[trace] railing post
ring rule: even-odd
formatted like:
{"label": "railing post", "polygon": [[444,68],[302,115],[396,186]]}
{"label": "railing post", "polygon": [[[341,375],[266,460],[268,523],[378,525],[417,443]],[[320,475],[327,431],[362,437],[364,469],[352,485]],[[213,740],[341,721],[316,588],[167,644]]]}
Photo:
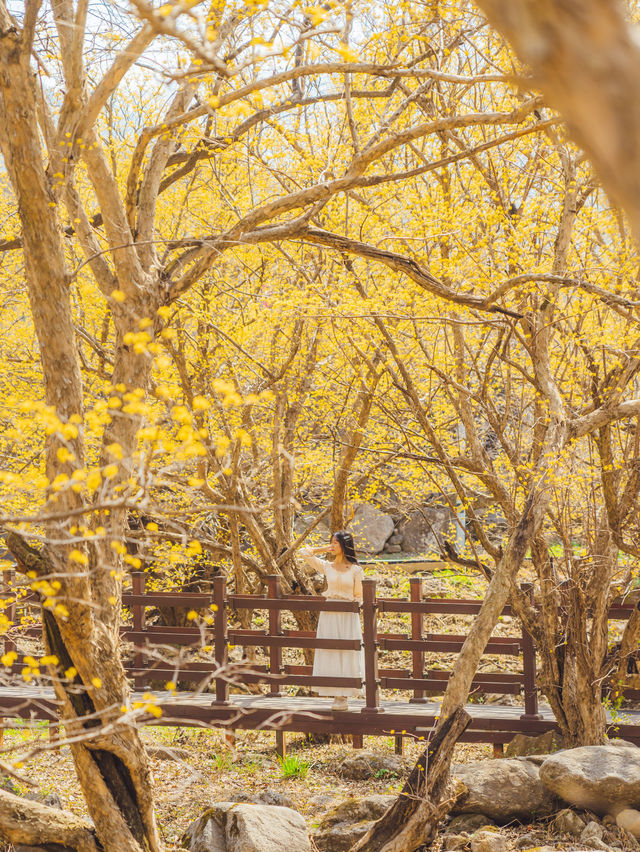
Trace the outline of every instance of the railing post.
{"label": "railing post", "polygon": [[[132,592],[135,595],[141,596],[145,594],[146,588],[146,574],[143,572],[131,572]],[[134,604],[132,607],[133,625],[134,631],[143,631],[145,628],[145,608],[143,604]],[[137,638],[134,642],[134,669],[140,669],[144,667],[144,658],[142,650],[142,645]]]}
{"label": "railing post", "polygon": [[[523,673],[523,682],[525,705],[525,713],[520,716],[520,720],[538,720],[543,718],[538,712],[538,700],[536,684],[536,651],[534,642],[532,637],[526,629],[523,622],[522,627]],[[529,601],[533,604],[533,583],[521,584],[522,591],[529,597]]]}
{"label": "railing post", "polygon": [[[5,610],[5,614],[9,621],[15,623],[16,616],[15,587],[15,573],[14,569],[10,569],[2,574],[6,579],[3,584],[3,594],[7,597],[13,597],[12,603],[7,606]],[[6,634],[4,640],[4,652],[17,652],[17,643]]]}
{"label": "railing post", "polygon": [[[269,645],[269,673],[280,675],[282,672],[282,648],[278,646]],[[282,635],[281,624],[281,617],[282,613],[280,609],[269,609],[268,614],[269,634],[273,636],[278,636]],[[267,575],[267,589],[269,598],[278,599],[281,597],[280,575]],[[271,680],[270,685],[270,696],[277,697],[282,695],[279,682]]]}
{"label": "railing post", "polygon": [[[415,641],[423,639],[423,625],[424,621],[422,612],[411,612],[411,639]],[[412,677],[415,679],[424,679],[424,651],[414,651],[412,653]],[[423,581],[421,577],[410,577],[410,598],[411,602],[422,602]],[[410,703],[425,703],[426,700],[423,689],[414,689],[414,696],[410,699]]]}
{"label": "railing post", "polygon": [[383,712],[379,705],[378,654],[377,631],[377,618],[376,581],[372,579],[363,579],[363,602],[362,606],[363,618],[363,637],[365,672],[365,706],[362,710],[363,713],[374,713]]}
{"label": "railing post", "polygon": [[[226,667],[228,660],[227,610],[226,592],[226,575],[213,577],[214,601],[217,608],[214,613],[214,650],[216,663],[219,668]],[[214,705],[225,705],[229,703],[229,682],[225,676],[217,676],[216,680],[215,697]]]}

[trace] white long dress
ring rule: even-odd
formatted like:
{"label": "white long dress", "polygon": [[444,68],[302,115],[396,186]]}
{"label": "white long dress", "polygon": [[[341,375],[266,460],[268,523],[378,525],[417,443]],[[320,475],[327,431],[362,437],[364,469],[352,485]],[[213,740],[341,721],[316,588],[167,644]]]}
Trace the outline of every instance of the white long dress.
{"label": "white long dress", "polygon": [[[331,562],[319,558],[302,549],[299,553],[312,567],[326,576],[327,588],[325,595],[328,600],[345,600],[352,601],[358,599],[355,592],[356,581],[362,579],[362,568],[356,564],[350,565],[348,570],[341,571],[334,568]],[[342,677],[364,679],[364,650],[340,650],[316,649],[314,655],[313,676]],[[359,613],[355,612],[320,612],[316,634],[317,638],[328,639],[345,639],[363,641]],[[352,697],[361,694],[361,688],[336,687],[315,687],[319,695]]]}

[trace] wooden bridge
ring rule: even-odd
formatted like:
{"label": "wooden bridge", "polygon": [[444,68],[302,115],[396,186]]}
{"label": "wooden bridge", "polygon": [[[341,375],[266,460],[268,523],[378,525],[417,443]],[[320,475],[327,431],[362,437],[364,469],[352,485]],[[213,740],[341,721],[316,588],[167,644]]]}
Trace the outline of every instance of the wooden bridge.
{"label": "wooden bridge", "polygon": [[[131,616],[121,629],[123,642],[132,644],[126,666],[135,686],[133,701],[144,701],[144,686],[170,681],[174,684],[201,684],[193,690],[151,691],[163,711],[160,718],[149,715],[143,720],[152,724],[276,730],[279,751],[284,752],[286,732],[352,733],[355,747],[361,747],[363,735],[396,737],[396,750],[401,751],[404,737],[426,737],[436,723],[440,706],[432,697],[444,693],[451,671],[424,663],[426,655],[459,653],[466,636],[425,632],[425,617],[437,615],[476,615],[483,601],[423,597],[423,578],[410,578],[410,598],[378,597],[376,580],[363,580],[363,602],[331,601],[319,596],[281,595],[278,576],[269,577],[267,595],[228,595],[224,576],[214,580],[212,593],[156,592],[145,589],[145,573],[132,573],[132,589],[123,595],[123,605]],[[539,709],[536,679],[536,650],[531,636],[522,628],[516,636],[492,636],[485,649],[486,662],[474,677],[469,711],[472,720],[461,741],[490,742],[498,751],[518,733],[537,735],[558,727],[550,709]],[[359,641],[317,638],[314,632],[285,628],[282,615],[302,611],[362,612],[365,679],[313,677],[311,664],[285,662],[284,657],[318,648],[359,650]],[[54,691],[38,685],[15,685],[15,676],[10,685],[0,686],[0,717],[6,720],[18,717],[58,720]],[[363,700],[351,700],[347,711],[333,711],[330,699],[291,695],[285,690],[303,687],[311,690],[320,686],[340,686],[364,690]],[[209,613],[209,620],[178,628],[147,622],[147,610],[177,608]],[[4,681],[21,672],[25,662],[18,645],[39,635],[39,625],[15,628],[4,638],[4,650],[19,653]],[[622,711],[615,719],[610,716],[610,734],[640,744],[640,712]],[[259,612],[267,623],[264,628],[241,629],[228,626],[229,610]],[[234,646],[257,649],[262,656],[251,662],[229,663],[229,649]],[[523,696],[521,707],[480,702],[486,694]],[[627,621],[636,604],[616,602],[609,611],[610,620]],[[7,606],[4,613],[14,622],[19,608],[33,606],[36,598],[30,595]],[[383,632],[385,620],[405,615],[408,632]],[[498,670],[496,661],[509,657],[518,659],[518,671]],[[411,664],[401,668],[386,660],[391,652],[402,652]],[[184,660],[203,647],[212,649],[210,661]],[[247,692],[257,684],[266,684],[269,691],[259,695]],[[182,649],[176,660],[167,660],[167,649]],[[626,698],[640,699],[640,690],[625,690]],[[509,605],[502,615],[512,616]]]}

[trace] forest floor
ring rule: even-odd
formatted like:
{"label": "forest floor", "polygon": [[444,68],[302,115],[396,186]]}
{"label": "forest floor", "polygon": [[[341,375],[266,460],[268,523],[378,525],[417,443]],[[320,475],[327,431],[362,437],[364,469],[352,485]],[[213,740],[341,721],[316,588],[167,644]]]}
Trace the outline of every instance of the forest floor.
{"label": "forest floor", "polygon": [[[338,772],[343,759],[355,753],[348,744],[310,745],[302,735],[289,735],[288,752],[290,762],[299,773],[286,778],[275,750],[275,734],[265,732],[238,731],[234,747],[230,747],[221,731],[184,728],[153,727],[144,729],[144,740],[151,745],[184,749],[189,754],[178,760],[151,759],[155,788],[158,822],[163,842],[168,850],[180,848],[180,838],[189,824],[215,802],[227,801],[241,794],[258,795],[266,790],[275,791],[287,797],[304,818],[311,834],[328,810],[348,798],[361,798],[374,794],[395,794],[401,789],[403,778],[391,776],[354,781],[347,780]],[[44,749],[29,765],[29,775],[41,795],[57,792],[64,807],[79,815],[88,814],[77,782],[69,749],[65,747],[58,751],[49,749],[46,724],[39,727],[39,736]],[[537,837],[536,847],[546,845],[555,850],[585,849],[553,836],[544,821],[527,826],[517,824],[500,828],[501,835],[507,839],[509,850],[524,849],[519,838],[535,829]],[[453,761],[458,763],[492,758],[491,745],[458,744]],[[365,750],[393,754],[393,739],[381,737],[365,737]],[[411,765],[421,752],[422,743],[408,741],[405,748],[406,765]],[[5,741],[18,740],[26,734],[17,729],[5,731]],[[440,838],[430,847],[435,852],[443,848]]]}

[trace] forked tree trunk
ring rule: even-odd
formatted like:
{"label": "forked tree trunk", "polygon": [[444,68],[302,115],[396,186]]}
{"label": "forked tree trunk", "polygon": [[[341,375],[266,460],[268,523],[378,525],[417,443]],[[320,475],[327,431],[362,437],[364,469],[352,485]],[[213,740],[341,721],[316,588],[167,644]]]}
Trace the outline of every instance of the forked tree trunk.
{"label": "forked tree trunk", "polygon": [[[61,668],[50,672],[67,734],[84,738],[71,746],[77,773],[101,845],[106,852],[156,852],[161,848],[154,816],[152,786],[147,759],[137,729],[132,725],[117,726],[107,734],[103,724],[115,722],[128,698],[128,688],[118,649],[118,627],[121,584],[117,579],[121,565],[108,544],[85,546],[86,567],[69,560],[71,545],[58,544],[36,551],[16,533],[7,536],[7,544],[20,565],[42,577],[56,576],[62,578],[55,611],[44,611],[44,637],[47,650],[59,657]],[[84,468],[83,395],[62,236],[56,212],[57,203],[43,168],[31,58],[32,41],[40,3],[26,3],[23,32],[17,31],[2,2],[0,8],[0,144],[18,203],[22,229],[28,293],[42,361],[46,400],[67,430],[64,439],[55,433],[47,443],[47,474],[49,479]],[[144,369],[142,359],[132,365],[133,354],[120,344],[114,375],[122,368],[121,377],[130,388]],[[52,496],[49,506],[60,514],[81,508],[82,497],[70,490]],[[125,457],[135,439],[135,425],[123,417],[115,431]],[[124,511],[111,516],[108,523],[112,537],[122,533]],[[8,831],[11,813],[0,812],[0,833]],[[56,453],[64,446],[73,456],[62,463]],[[17,841],[30,844],[27,826]],[[72,668],[76,674],[65,679],[59,672]],[[49,530],[59,542],[60,529]]]}

